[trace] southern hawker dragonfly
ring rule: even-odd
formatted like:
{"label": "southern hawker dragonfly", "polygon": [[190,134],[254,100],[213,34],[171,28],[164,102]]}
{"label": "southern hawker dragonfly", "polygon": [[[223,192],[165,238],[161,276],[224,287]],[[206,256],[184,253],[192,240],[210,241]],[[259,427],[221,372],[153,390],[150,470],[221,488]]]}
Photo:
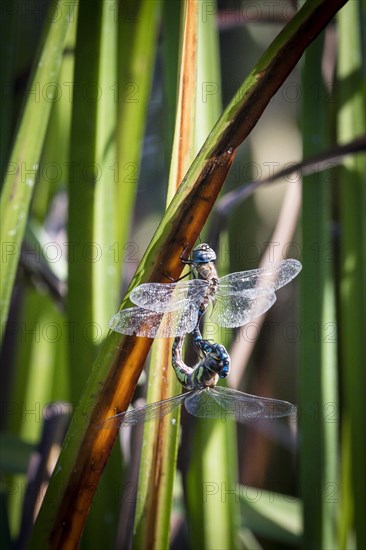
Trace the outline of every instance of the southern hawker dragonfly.
{"label": "southern hawker dragonfly", "polygon": [[218,278],[214,262],[216,254],[206,243],[197,246],[193,251],[191,259],[181,260],[191,266],[194,279],[169,283],[148,283],[138,286],[131,292],[130,299],[136,306],[122,310],[113,316],[109,323],[111,329],[122,334],[164,338],[184,335],[198,329],[197,340],[201,338],[198,328],[200,318],[212,301],[214,305],[210,319],[220,326],[233,328],[245,325],[268,310],[276,300],[276,291],[288,283],[298,274],[302,267],[300,262],[294,259],[283,260],[258,269],[234,273]]}
{"label": "southern hawker dragonfly", "polygon": [[187,392],[176,396],[129,411],[123,412],[110,417],[100,424],[101,429],[109,429],[123,427],[155,420],[168,414],[184,403],[186,410],[194,416],[202,418],[220,418],[225,421],[227,417],[235,418],[238,422],[252,423],[267,419],[272,419],[296,414],[296,407],[288,402],[275,399],[256,396],[216,385],[219,378],[225,378],[228,374],[230,363],[230,358],[224,346],[203,340],[206,346],[205,356],[192,368],[184,363],[181,356],[183,337],[175,337],[172,354],[173,358],[172,363],[178,379]]}

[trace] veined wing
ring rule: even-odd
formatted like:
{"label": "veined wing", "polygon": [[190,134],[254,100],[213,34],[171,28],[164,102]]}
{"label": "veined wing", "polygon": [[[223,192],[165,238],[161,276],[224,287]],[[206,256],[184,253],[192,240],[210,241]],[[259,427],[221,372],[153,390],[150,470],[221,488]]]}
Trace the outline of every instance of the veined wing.
{"label": "veined wing", "polygon": [[203,418],[218,418],[222,416],[223,410],[219,403],[215,400],[211,394],[211,388],[204,388],[204,389],[191,392],[187,397],[184,403],[185,407],[189,413],[196,417]]}
{"label": "veined wing", "polygon": [[143,406],[143,407],[120,413],[111,417],[100,423],[98,427],[102,429],[116,429],[120,427],[142,423],[155,420],[168,414],[178,407],[187,397],[187,392],[161,401]]}
{"label": "veined wing", "polygon": [[294,259],[288,259],[268,265],[262,268],[247,271],[232,273],[221,278],[219,282],[219,295],[224,295],[240,293],[248,289],[271,288],[269,289],[277,290],[291,281],[299,273],[302,268],[301,263]]}
{"label": "veined wing", "polygon": [[211,396],[216,402],[221,409],[221,416],[235,417],[238,422],[253,422],[258,421],[264,418],[270,419],[295,415],[296,413],[296,407],[290,403],[285,401],[269,398],[256,396],[225,387],[216,386],[215,388],[210,388],[209,391]]}
{"label": "veined wing", "polygon": [[141,336],[152,338],[167,338],[177,336],[182,336],[192,331],[197,324],[198,314],[198,308],[192,305],[189,308],[159,313],[147,310],[140,307],[133,307],[122,310],[115,314],[109,322],[109,328],[115,331],[123,334]]}
{"label": "veined wing", "polygon": [[248,323],[262,314],[272,306],[276,300],[276,295],[273,287],[265,288],[248,289],[244,290],[240,293],[224,294],[218,294],[210,318],[213,322],[224,327],[233,328],[242,326]]}
{"label": "veined wing", "polygon": [[191,304],[199,304],[202,300],[208,285],[207,281],[198,279],[186,281],[181,281],[174,283],[145,283],[135,288],[131,293],[130,298],[133,303],[143,308],[160,313],[171,311],[187,307]]}

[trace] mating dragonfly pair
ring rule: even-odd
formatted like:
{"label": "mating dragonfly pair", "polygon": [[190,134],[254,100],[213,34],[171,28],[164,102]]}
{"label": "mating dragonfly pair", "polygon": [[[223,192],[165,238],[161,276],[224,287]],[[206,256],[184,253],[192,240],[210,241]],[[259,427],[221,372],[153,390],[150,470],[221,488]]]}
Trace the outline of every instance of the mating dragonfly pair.
{"label": "mating dragonfly pair", "polygon": [[[235,273],[219,278],[214,263],[217,254],[206,243],[197,246],[188,260],[181,256],[182,262],[191,266],[194,279],[183,282],[142,284],[133,290],[130,297],[135,306],[118,312],[109,323],[110,329],[124,334],[160,338],[175,337],[172,350],[172,365],[179,381],[187,392],[137,409],[116,414],[101,423],[104,428],[130,425],[153,420],[166,415],[183,403],[192,415],[203,418],[231,416],[242,422],[251,422],[264,418],[275,418],[296,414],[296,407],[285,401],[251,395],[217,385],[219,378],[226,378],[230,368],[230,357],[224,346],[203,339],[199,327],[200,320],[210,303],[214,304],[210,319],[220,326],[233,328],[243,326],[268,310],[276,300],[276,291],[294,278],[302,268],[301,263],[293,259],[281,261],[259,269]],[[187,333],[192,333],[194,343],[200,355],[200,360],[193,368],[186,365],[182,358],[182,346]]]}

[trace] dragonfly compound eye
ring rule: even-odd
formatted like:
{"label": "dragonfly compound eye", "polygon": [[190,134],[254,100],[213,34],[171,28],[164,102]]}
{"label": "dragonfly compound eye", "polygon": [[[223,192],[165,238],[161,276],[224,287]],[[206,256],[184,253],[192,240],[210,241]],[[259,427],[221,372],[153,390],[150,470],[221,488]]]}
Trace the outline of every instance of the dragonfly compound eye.
{"label": "dragonfly compound eye", "polygon": [[210,248],[208,244],[204,243],[202,243],[195,248],[192,253],[192,261],[195,263],[206,263],[211,262],[216,260],[216,254],[212,248]]}

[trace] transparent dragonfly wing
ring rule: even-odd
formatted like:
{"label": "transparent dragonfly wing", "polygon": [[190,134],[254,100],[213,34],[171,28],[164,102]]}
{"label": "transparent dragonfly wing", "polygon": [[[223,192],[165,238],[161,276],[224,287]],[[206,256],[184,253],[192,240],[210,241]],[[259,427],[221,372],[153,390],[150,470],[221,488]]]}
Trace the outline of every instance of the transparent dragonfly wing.
{"label": "transparent dragonfly wing", "polygon": [[177,408],[187,397],[188,393],[184,393],[161,401],[143,406],[143,407],[123,412],[106,419],[97,426],[101,429],[118,429],[119,427],[123,427],[156,420],[168,414]]}
{"label": "transparent dragonfly wing", "polygon": [[186,410],[192,415],[201,418],[217,418],[221,416],[223,411],[220,405],[211,395],[211,388],[205,388],[201,390],[196,390],[192,391],[190,395],[188,395],[184,403]]}
{"label": "transparent dragonfly wing", "polygon": [[202,300],[208,285],[207,281],[203,280],[194,279],[189,281],[181,281],[174,283],[162,284],[164,283],[149,283],[143,284],[135,288],[131,293],[130,298],[133,303],[140,307],[160,313],[179,309],[187,307],[191,304],[199,304]]}
{"label": "transparent dragonfly wing", "polygon": [[109,323],[109,328],[117,332],[128,335],[144,336],[151,338],[167,338],[177,336],[182,336],[192,331],[197,324],[198,314],[198,308],[192,305],[190,308],[171,311],[165,313],[159,313],[147,310],[140,307],[134,307],[122,310],[113,316]]}
{"label": "transparent dragonfly wing", "polygon": [[294,259],[288,259],[265,266],[265,267],[253,270],[233,273],[227,275],[221,278],[219,282],[219,294],[223,296],[240,293],[248,289],[269,288],[277,290],[291,281],[301,271],[302,267],[301,263]]}
{"label": "transparent dragonfly wing", "polygon": [[221,409],[223,416],[235,417],[238,422],[255,422],[264,419],[272,419],[282,417],[291,416],[296,414],[296,407],[292,404],[285,401],[269,398],[256,396],[225,387],[215,386],[217,387],[209,389],[211,397],[214,399]]}
{"label": "transparent dragonfly wing", "polygon": [[268,288],[262,288],[248,289],[244,290],[240,293],[222,295],[219,290],[210,319],[215,323],[224,327],[233,328],[243,326],[261,315],[269,309],[273,305],[276,300],[276,295],[274,289],[270,287]]}

